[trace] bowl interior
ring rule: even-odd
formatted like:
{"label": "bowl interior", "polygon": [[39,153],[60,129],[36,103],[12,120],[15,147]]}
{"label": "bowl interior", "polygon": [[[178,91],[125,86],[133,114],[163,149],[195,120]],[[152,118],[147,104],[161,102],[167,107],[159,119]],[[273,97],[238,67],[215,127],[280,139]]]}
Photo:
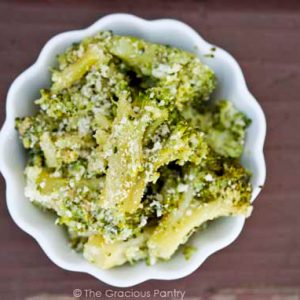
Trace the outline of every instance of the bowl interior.
{"label": "bowl interior", "polygon": [[36,239],[47,254],[54,262],[62,267],[70,270],[87,272],[108,283],[119,286],[129,286],[150,278],[172,279],[184,276],[193,271],[205,260],[207,256],[232,242],[237,236],[242,228],[244,221],[243,217],[225,218],[212,222],[206,230],[193,235],[192,243],[199,249],[187,263],[180,253],[168,262],[161,263],[150,268],[139,262],[135,267],[125,266],[108,271],[101,270],[85,261],[81,256],[70,249],[63,229],[54,225],[55,216],[35,208],[24,196],[24,179],[23,172],[26,161],[26,156],[14,128],[14,118],[34,114],[36,108],[32,101],[38,98],[39,90],[49,85],[49,68],[55,64],[55,57],[73,43],[78,41],[101,30],[111,30],[117,34],[124,35],[132,35],[153,42],[172,45],[195,53],[216,72],[218,80],[218,87],[213,96],[217,99],[227,99],[233,102],[236,107],[247,114],[252,120],[252,124],[248,130],[242,162],[253,174],[252,182],[255,190],[253,199],[259,190],[258,185],[263,184],[264,176],[260,175],[261,163],[257,158],[257,151],[261,151],[257,136],[260,127],[261,117],[257,112],[258,107],[255,101],[244,85],[239,68],[231,57],[221,49],[217,48],[214,59],[203,56],[210,52],[211,45],[202,40],[192,29],[179,22],[168,20],[149,22],[133,17],[121,15],[123,17],[106,17],[85,30],[66,33],[57,36],[50,40],[44,48],[36,64],[19,76],[10,89],[7,102],[7,120],[2,133],[1,162],[1,168],[7,181],[7,200],[10,213],[17,224]]}

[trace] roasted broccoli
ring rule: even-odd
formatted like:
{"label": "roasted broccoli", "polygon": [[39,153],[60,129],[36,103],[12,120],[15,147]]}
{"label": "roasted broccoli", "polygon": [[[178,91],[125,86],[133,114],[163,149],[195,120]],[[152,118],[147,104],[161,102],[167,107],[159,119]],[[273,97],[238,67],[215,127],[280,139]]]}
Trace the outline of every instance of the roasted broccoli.
{"label": "roasted broccoli", "polygon": [[248,216],[251,210],[250,200],[252,191],[249,172],[237,162],[243,151],[246,129],[251,120],[225,100],[212,104],[209,100],[216,84],[216,77],[211,69],[200,61],[196,55],[169,46],[150,43],[134,37],[115,36],[110,32],[101,32],[74,45],[58,56],[58,67],[52,70],[52,84],[50,88],[41,90],[41,96],[35,102],[39,109],[35,115],[18,118],[15,123],[24,147],[28,149],[29,157],[25,171],[26,183],[25,195],[35,204],[56,214],[56,223],[66,227],[73,247],[82,251],[85,258],[104,269],[144,259],[151,264],[160,259],[169,259],[196,229],[205,227],[209,221],[220,217],[236,215]]}

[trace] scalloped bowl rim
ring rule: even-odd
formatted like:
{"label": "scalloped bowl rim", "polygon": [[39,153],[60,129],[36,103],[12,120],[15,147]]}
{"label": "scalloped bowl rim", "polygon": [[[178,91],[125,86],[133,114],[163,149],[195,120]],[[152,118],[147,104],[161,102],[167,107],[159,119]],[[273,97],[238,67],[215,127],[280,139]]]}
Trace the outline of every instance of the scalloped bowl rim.
{"label": "scalloped bowl rim", "polygon": [[[103,17],[85,29],[70,31],[58,34],[50,39],[43,48],[35,63],[16,78],[10,87],[7,97],[6,108],[6,118],[0,134],[0,169],[6,181],[6,196],[8,209],[10,214],[17,225],[35,239],[49,258],[57,265],[67,270],[87,273],[110,285],[121,287],[127,287],[132,286],[150,279],[157,279],[168,280],[181,278],[188,275],[194,271],[205,261],[208,256],[232,243],[240,233],[244,224],[244,217],[236,217],[234,226],[226,236],[211,240],[207,243],[202,245],[204,249],[199,255],[198,251],[194,254],[195,258],[176,268],[170,268],[162,263],[160,267],[138,266],[138,272],[133,276],[122,276],[129,272],[124,270],[121,277],[117,275],[118,271],[113,270],[103,271],[80,259],[73,262],[67,261],[63,259],[54,246],[49,244],[47,235],[29,224],[24,218],[20,217],[20,212],[14,203],[13,191],[16,178],[10,165],[7,161],[5,153],[5,146],[15,138],[14,121],[14,103],[13,99],[17,92],[27,80],[41,73],[41,69],[46,67],[45,63],[50,52],[55,48],[62,43],[64,39],[80,40],[101,30],[109,28],[115,24],[129,24],[135,28],[142,32],[161,30],[168,28],[182,32],[201,49],[209,49],[213,46],[205,41],[199,34],[186,24],[176,20],[170,19],[147,20],[128,14],[114,14]],[[224,50],[215,46],[217,50],[216,52],[229,64],[233,71],[237,84],[234,89],[239,89],[247,101],[247,105],[254,110],[258,129],[252,141],[255,155],[254,160],[258,167],[258,172],[255,174],[257,182],[263,185],[265,181],[266,173],[265,162],[263,152],[263,148],[266,132],[266,123],[264,114],[261,108],[253,96],[249,91],[246,85],[244,77],[240,67],[233,57]],[[260,189],[257,184],[253,191],[252,202],[258,196]]]}

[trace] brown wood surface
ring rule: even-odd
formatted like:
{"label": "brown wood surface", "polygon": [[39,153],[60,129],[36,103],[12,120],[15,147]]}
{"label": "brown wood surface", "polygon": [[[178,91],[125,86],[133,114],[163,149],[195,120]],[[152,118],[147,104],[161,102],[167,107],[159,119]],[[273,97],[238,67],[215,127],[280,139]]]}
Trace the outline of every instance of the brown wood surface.
{"label": "brown wood surface", "polygon": [[[159,289],[168,290],[176,289],[186,292],[185,299],[286,299],[293,300],[300,299],[300,35],[300,1],[225,1],[153,0],[149,1],[105,0],[94,1],[74,0],[40,1],[26,0],[22,1],[0,0],[0,123],[4,121],[6,93],[11,82],[21,71],[33,63],[41,48],[50,37],[59,32],[85,27],[104,15],[115,12],[128,12],[150,19],[165,17],[176,18],[189,24],[202,34],[206,39],[224,48],[233,54],[241,65],[250,89],[257,98],[266,113],[268,128],[265,150],[267,165],[267,181],[262,193],[255,203],[255,209],[238,240],[232,245],[209,258],[196,272],[184,279],[173,281],[149,281],[133,288],[138,291]],[[103,292],[112,288],[87,275],[65,271],[52,264],[34,240],[18,228],[9,216],[5,202],[5,183],[1,177],[0,226],[0,299],[73,299],[72,292],[74,288],[98,290]]]}

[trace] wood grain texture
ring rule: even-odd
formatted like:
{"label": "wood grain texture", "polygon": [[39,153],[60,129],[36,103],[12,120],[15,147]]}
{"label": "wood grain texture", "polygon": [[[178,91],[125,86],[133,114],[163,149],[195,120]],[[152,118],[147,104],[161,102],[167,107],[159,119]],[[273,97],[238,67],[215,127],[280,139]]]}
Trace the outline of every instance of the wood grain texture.
{"label": "wood grain texture", "polygon": [[[250,89],[257,98],[266,113],[268,128],[265,150],[267,162],[267,181],[262,193],[255,203],[255,209],[238,240],[232,245],[209,258],[196,272],[184,279],[173,281],[150,281],[134,287],[137,291],[158,289],[171,290],[175,288],[186,292],[186,299],[282,299],[297,300],[300,284],[300,87],[300,1],[239,1],[153,0],[149,1],[111,0],[63,0],[33,1],[0,0],[0,105],[0,123],[4,121],[6,93],[11,82],[21,71],[33,63],[42,47],[51,36],[67,30],[86,27],[102,16],[115,12],[129,12],[149,19],[168,17],[179,19],[189,24],[202,34],[204,38],[228,50],[240,63]],[[17,227],[8,214],[5,202],[5,184],[1,177],[0,227],[1,239],[0,264],[0,299],[60,299],[73,299],[72,292],[74,288],[98,290],[104,291],[111,288],[86,274],[73,273],[62,270],[49,261],[36,242]],[[221,296],[225,288],[234,291],[246,289],[251,292],[249,297],[237,298]],[[256,288],[270,289],[277,298],[255,297]]]}

